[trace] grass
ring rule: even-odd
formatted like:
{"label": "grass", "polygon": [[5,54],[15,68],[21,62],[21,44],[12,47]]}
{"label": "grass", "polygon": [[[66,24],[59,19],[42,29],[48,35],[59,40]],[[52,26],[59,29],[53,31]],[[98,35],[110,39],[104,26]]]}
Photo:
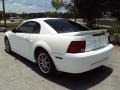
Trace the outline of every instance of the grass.
{"label": "grass", "polygon": [[18,23],[14,22],[12,23],[7,23],[7,25],[8,29],[12,29],[11,30],[16,28],[22,23],[16,22]]}
{"label": "grass", "polygon": [[97,20],[96,23],[100,25],[112,26],[116,25],[117,22],[115,21],[103,20]]}

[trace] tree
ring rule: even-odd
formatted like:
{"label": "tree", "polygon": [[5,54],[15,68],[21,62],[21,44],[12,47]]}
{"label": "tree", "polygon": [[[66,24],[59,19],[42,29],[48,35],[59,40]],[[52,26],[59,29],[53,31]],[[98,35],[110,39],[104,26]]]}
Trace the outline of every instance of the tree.
{"label": "tree", "polygon": [[94,24],[96,23],[96,18],[102,17],[102,13],[105,9],[105,8],[104,4],[106,0],[75,0],[75,3],[74,3],[79,13],[84,20],[85,18],[86,23],[87,21],[87,26],[91,28],[94,28]]}
{"label": "tree", "polygon": [[70,12],[74,17],[74,21],[76,21],[77,15],[76,7],[74,3],[75,3],[75,0],[71,0],[71,2],[68,2],[68,0],[66,0],[64,1],[64,5],[65,9],[67,9],[69,14]]}
{"label": "tree", "polygon": [[72,9],[70,8],[69,6],[70,10],[73,10],[74,12],[78,12],[76,13],[80,15],[78,16],[81,16],[84,20],[85,21],[86,21],[88,27],[93,28],[94,28],[94,26],[96,22],[96,18],[102,17],[102,11],[103,13],[106,9],[105,4],[103,4],[107,1],[105,0],[71,0],[71,4],[68,5],[71,5]]}
{"label": "tree", "polygon": [[120,23],[120,0],[109,0],[109,6],[110,6],[109,10],[111,13],[111,15],[117,19],[115,29],[115,31],[119,33],[120,35],[120,25],[119,27]]}
{"label": "tree", "polygon": [[63,0],[52,0],[52,2],[51,2],[53,7],[57,10],[63,6]]}
{"label": "tree", "polygon": [[111,12],[112,16],[116,17],[119,22],[120,20],[120,0],[109,0],[110,5],[108,6],[110,6],[109,11]]}

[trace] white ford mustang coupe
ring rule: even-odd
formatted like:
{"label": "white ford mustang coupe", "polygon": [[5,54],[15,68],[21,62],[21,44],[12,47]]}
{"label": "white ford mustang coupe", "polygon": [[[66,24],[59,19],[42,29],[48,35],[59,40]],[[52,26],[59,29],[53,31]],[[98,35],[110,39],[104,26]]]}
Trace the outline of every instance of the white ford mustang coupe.
{"label": "white ford mustang coupe", "polygon": [[6,32],[4,40],[5,40],[5,48],[8,53],[12,51],[34,62],[38,64],[41,73],[45,75],[49,75],[55,72],[55,71],[59,71],[71,73],[80,73],[88,71],[96,68],[102,65],[104,65],[109,58],[110,55],[113,47],[113,45],[109,44],[107,30],[91,30],[88,28],[84,26],[69,20],[57,18],[37,18],[39,19],[34,19],[28,20],[24,22],[17,28],[11,31]]}

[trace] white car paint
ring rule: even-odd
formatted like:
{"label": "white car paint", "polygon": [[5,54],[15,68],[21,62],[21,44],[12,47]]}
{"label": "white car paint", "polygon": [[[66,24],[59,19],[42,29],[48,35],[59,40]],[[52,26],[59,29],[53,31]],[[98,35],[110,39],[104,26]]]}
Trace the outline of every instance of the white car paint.
{"label": "white car paint", "polygon": [[[97,30],[85,31],[69,33],[58,33],[50,26],[46,23],[45,24],[44,20],[53,19],[57,19],[55,18],[41,18],[37,19],[34,19],[28,20],[23,23],[24,24],[25,22],[34,21],[40,24],[41,26],[41,28],[40,33],[36,34],[22,33],[14,33],[11,31],[6,32],[5,35],[9,40],[11,46],[11,50],[30,60],[34,62],[36,62],[34,55],[35,48],[39,46],[43,48],[48,52],[52,59],[54,63],[57,70],[60,71],[72,73],[79,73],[87,71],[95,68],[105,64],[105,63],[108,59],[110,55],[113,45],[109,44],[108,39],[108,34],[106,30]],[[67,50],[71,42],[72,41],[86,41],[86,48],[84,53],[79,53],[73,54],[67,53]],[[93,37],[93,33],[94,34],[100,33],[103,32],[106,34],[98,37]],[[60,58],[56,58],[56,57],[60,57]],[[18,27],[19,28],[22,24]],[[61,57],[63,59],[60,59]]]}

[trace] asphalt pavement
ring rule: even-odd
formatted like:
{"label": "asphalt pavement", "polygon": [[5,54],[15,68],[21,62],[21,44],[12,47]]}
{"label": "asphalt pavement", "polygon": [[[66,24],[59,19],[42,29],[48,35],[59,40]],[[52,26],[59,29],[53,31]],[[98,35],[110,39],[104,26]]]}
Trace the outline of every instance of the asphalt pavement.
{"label": "asphalt pavement", "polygon": [[39,71],[39,69],[37,66],[37,65],[14,53],[9,54],[5,52],[4,47],[4,33],[1,32],[0,35],[0,90],[70,90],[68,89],[75,90],[115,90],[119,90],[120,88],[120,47],[118,46],[114,46],[109,62],[105,65],[96,69],[85,73],[79,74],[74,74],[62,73],[48,77],[42,76]]}

